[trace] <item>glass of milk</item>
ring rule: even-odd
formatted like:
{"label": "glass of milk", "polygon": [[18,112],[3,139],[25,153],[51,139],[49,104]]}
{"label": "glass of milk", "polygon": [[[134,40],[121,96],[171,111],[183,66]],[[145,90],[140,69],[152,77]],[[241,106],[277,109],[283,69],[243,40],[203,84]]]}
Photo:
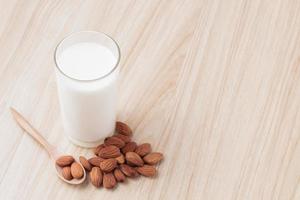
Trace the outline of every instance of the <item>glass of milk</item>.
{"label": "glass of milk", "polygon": [[89,147],[94,147],[101,143],[103,138],[113,133],[115,128],[117,101],[117,88],[118,66],[120,59],[120,50],[118,44],[110,37],[106,34],[92,31],[83,31],[74,33],[62,40],[58,45],[55,51],[56,74],[59,99],[64,129],[67,135],[72,142],[80,146]]}

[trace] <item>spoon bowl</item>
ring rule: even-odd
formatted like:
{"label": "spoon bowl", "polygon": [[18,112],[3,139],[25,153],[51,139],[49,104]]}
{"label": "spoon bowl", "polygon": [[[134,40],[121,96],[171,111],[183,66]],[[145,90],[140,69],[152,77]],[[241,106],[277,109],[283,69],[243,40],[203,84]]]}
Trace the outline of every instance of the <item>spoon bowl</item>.
{"label": "spoon bowl", "polygon": [[62,168],[55,163],[54,166],[55,164],[55,168],[57,176],[65,182],[69,184],[76,185],[78,185],[84,182],[86,178],[86,173],[83,167],[80,162],[78,162],[82,168],[84,173],[82,178],[81,179],[77,179],[73,178],[72,180],[68,180],[63,177],[62,172]]}
{"label": "spoon bowl", "polygon": [[68,180],[63,177],[62,172],[62,167],[61,167],[56,164],[56,160],[61,156],[64,155],[58,151],[57,148],[50,144],[33,126],[18,112],[13,108],[11,107],[10,109],[13,116],[16,121],[20,127],[32,137],[40,144],[42,145],[49,155],[53,163],[57,176],[65,182],[72,185],[78,185],[84,182],[86,178],[86,173],[84,168],[81,163],[76,160],[75,160],[81,167],[83,171],[83,175],[81,179],[76,179]]}

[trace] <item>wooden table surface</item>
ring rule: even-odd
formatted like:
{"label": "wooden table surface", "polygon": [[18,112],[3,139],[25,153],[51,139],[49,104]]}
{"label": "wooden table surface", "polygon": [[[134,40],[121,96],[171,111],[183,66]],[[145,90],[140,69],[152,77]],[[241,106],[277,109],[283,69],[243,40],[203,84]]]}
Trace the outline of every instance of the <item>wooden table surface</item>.
{"label": "wooden table surface", "polygon": [[[0,199],[106,199],[110,200],[119,199],[203,199],[208,200],[255,199],[300,199],[300,0],[292,0],[144,0],[63,0],[0,0]],[[36,126],[51,143],[70,154],[92,156],[91,150],[80,148],[70,143],[64,134],[59,110],[54,69],[53,53],[56,45],[66,35],[79,30],[93,30],[107,32],[119,42],[122,51],[118,118],[130,124],[134,130],[134,137],[137,142],[150,142],[154,149],[165,153],[165,159],[158,168],[160,174],[156,179],[140,178],[118,186],[114,191],[95,188],[91,185],[74,186],[66,185],[57,178],[46,152],[18,127],[9,113],[9,106],[14,106]]]}

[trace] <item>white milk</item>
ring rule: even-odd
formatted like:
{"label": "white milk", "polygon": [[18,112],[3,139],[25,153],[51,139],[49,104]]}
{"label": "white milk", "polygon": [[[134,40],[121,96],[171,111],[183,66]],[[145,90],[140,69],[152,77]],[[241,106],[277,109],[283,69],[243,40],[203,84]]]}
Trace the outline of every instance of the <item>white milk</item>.
{"label": "white milk", "polygon": [[109,48],[98,43],[94,42],[78,42],[78,43],[64,45],[67,47],[58,47],[56,54],[56,62],[58,66],[56,70],[58,90],[61,109],[64,128],[68,136],[74,143],[82,146],[91,147],[96,145],[105,137],[109,135],[114,131],[116,118],[117,84],[117,80],[118,70],[113,70],[117,63],[118,59]]}
{"label": "white milk", "polygon": [[110,50],[104,46],[96,43],[84,42],[74,44],[62,51],[61,55],[57,58],[61,69],[64,73],[73,78],[81,80],[92,80],[107,74],[111,71],[115,64],[116,64],[117,60]]}

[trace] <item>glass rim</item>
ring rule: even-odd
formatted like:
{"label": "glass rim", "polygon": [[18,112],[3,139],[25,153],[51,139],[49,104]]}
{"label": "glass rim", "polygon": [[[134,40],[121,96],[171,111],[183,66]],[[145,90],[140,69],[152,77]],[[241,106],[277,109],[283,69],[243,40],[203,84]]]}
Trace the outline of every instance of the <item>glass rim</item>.
{"label": "glass rim", "polygon": [[[103,79],[111,74],[117,69],[120,62],[121,54],[120,48],[118,44],[112,37],[105,33],[104,32],[92,31],[86,30],[88,31],[80,31],[71,33],[65,37],[59,42],[55,48],[54,55],[54,59],[55,65],[59,72],[66,77],[75,81],[84,82],[91,82]],[[62,45],[65,40],[69,38],[78,33],[89,33],[98,34],[102,35],[106,37],[110,40],[115,44],[117,48],[117,52],[118,56],[116,64],[113,67],[109,72],[103,75],[96,78],[90,79],[78,79],[68,75],[60,68],[60,66],[57,61],[57,56],[58,58],[57,52],[58,48]]]}

